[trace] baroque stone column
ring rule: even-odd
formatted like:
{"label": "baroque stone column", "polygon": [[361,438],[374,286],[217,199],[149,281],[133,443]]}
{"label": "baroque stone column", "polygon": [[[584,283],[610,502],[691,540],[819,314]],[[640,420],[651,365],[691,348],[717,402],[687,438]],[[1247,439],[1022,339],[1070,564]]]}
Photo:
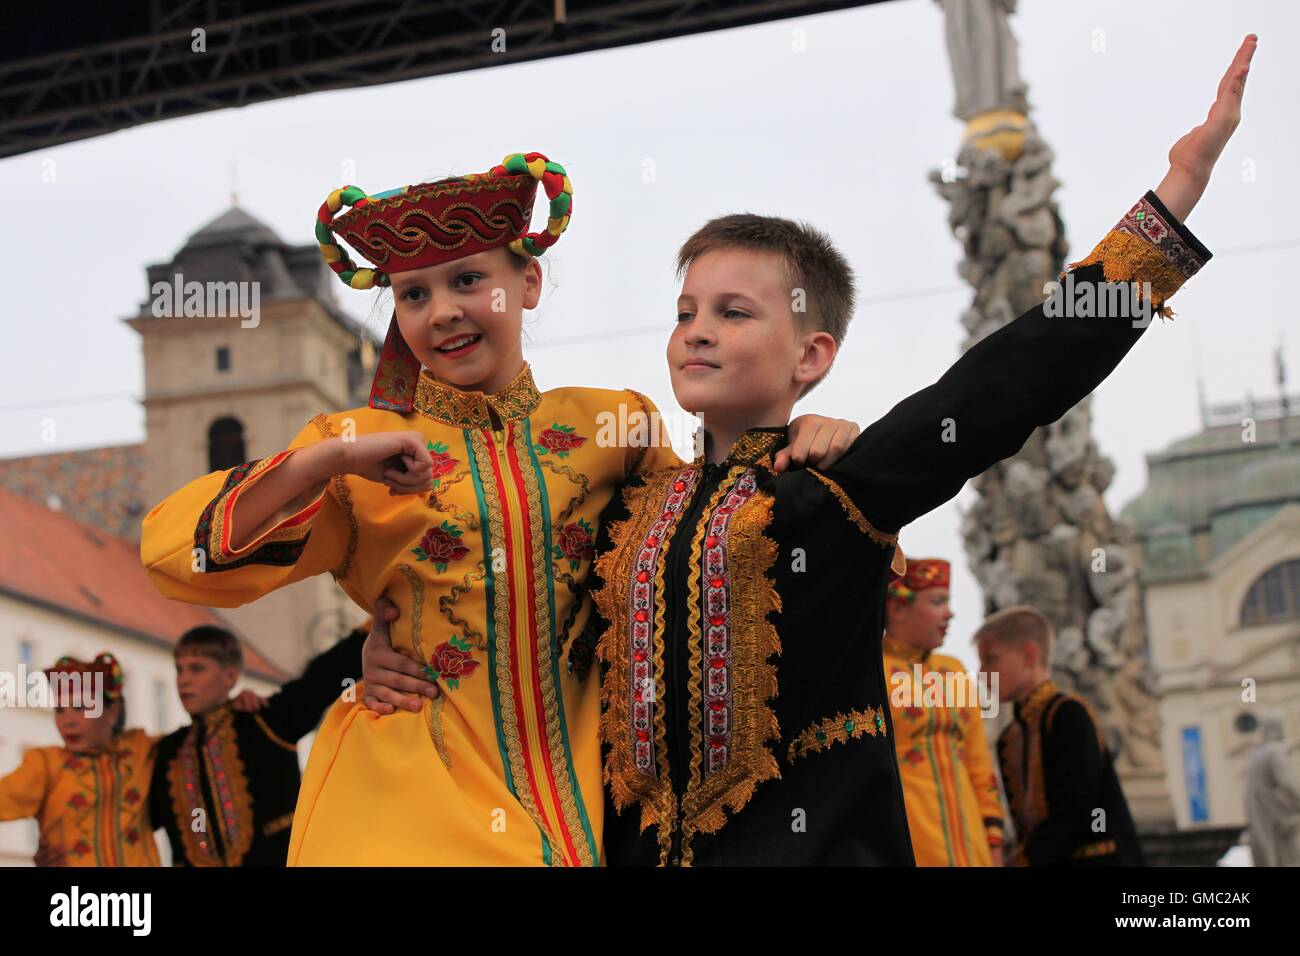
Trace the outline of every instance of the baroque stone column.
{"label": "baroque stone column", "polygon": [[[985,614],[1019,602],[1034,605],[1049,617],[1058,633],[1053,676],[1063,688],[1083,695],[1093,706],[1116,758],[1125,793],[1141,828],[1172,826],[1173,814],[1165,781],[1154,675],[1149,664],[1143,608],[1135,561],[1138,546],[1132,528],[1110,516],[1102,497],[1114,474],[1114,464],[1101,454],[1091,434],[1090,398],[1086,398],[1056,423],[1036,431],[1018,454],[994,466],[972,482],[979,498],[961,519],[967,559],[984,592]],[[964,350],[1043,300],[1043,288],[1063,270],[1067,251],[1064,226],[1052,195],[1059,184],[1052,174],[1053,153],[1029,120],[1026,88],[1018,72],[1016,42],[1007,23],[1017,0],[940,0],[957,97],[955,116],[968,123],[955,165],[929,174],[938,191],[950,203],[949,224],[965,250],[958,272],[971,285],[975,297],[960,319],[966,331]]]}

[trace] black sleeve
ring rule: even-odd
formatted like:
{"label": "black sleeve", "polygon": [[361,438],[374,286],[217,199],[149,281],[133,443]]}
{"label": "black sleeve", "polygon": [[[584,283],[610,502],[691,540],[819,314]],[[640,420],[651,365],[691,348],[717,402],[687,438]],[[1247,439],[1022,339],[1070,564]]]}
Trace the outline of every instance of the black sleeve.
{"label": "black sleeve", "polygon": [[163,741],[159,741],[158,747],[152,772],[148,798],[150,826],[155,830],[165,827],[167,819],[171,812],[168,799],[167,763],[169,751],[163,747]]}
{"label": "black sleeve", "polygon": [[[640,483],[643,479],[638,475],[634,475],[623,485],[616,488],[610,500],[601,513],[593,549],[594,555],[586,579],[587,594],[595,596],[603,589],[605,582],[601,572],[601,557],[613,547],[611,528],[614,523],[626,520],[630,517],[624,498],[624,489],[628,483]],[[590,603],[591,609],[582,633],[570,640],[568,651],[568,668],[585,680],[595,660],[597,644],[610,624],[601,613],[599,601],[593,599]]]}
{"label": "black sleeve", "polygon": [[1086,708],[1076,700],[1066,700],[1060,704],[1051,722],[1050,730],[1042,737],[1044,779],[1048,814],[1024,840],[1024,852],[1030,866],[1057,866],[1071,863],[1074,850],[1105,835],[1093,829],[1094,812],[1102,807],[1104,756],[1095,726]]}
{"label": "black sleeve", "polygon": [[[1125,316],[1105,318],[1063,317],[1044,302],[973,345],[937,382],[903,400],[865,430],[836,465],[827,470],[879,530],[890,534],[957,495],[966,481],[1020,450],[1035,429],[1055,422],[1111,373],[1150,324]],[[1124,280],[1153,281],[1155,308],[1210,257],[1209,251],[1149,192],[1070,275],[1076,297],[1084,284]]]}
{"label": "black sleeve", "polygon": [[312,659],[299,677],[286,683],[270,699],[260,715],[273,732],[285,741],[296,742],[316,727],[325,711],[342,693],[346,679],[360,680],[362,669],[361,653],[368,631],[358,628],[347,635],[332,648]]}

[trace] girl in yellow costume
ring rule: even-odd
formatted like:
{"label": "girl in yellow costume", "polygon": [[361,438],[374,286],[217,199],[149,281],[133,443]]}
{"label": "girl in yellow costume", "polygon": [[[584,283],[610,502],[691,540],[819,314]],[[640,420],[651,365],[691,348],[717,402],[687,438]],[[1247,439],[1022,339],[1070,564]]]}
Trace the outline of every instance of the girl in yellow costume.
{"label": "girl in yellow costume", "polygon": [[[949,607],[950,562],[928,558],[909,561],[904,577],[892,573],[887,595],[884,667],[889,689],[895,744],[916,865],[921,866],[999,866],[1003,836],[1003,811],[974,683],[959,660],[933,652],[942,642],[952,613]],[[964,697],[947,699],[953,691]]]}
{"label": "girl in yellow costume", "polygon": [[159,857],[147,816],[148,792],[155,756],[156,740],[140,729],[123,729],[125,717],[121,666],[107,651],[88,663],[64,656],[45,672],[54,692],[55,721],[65,746],[40,747],[27,751],[19,768],[0,779],[0,821],[36,817],[40,827],[41,859],[73,867],[118,866],[159,866]]}
{"label": "girl in yellow costume", "polygon": [[[395,307],[367,408],[315,417],[282,453],[194,480],[151,511],[143,522],[142,559],[158,589],[171,599],[234,607],[288,584],[326,571],[367,612],[386,593],[400,609],[393,644],[419,661],[442,693],[384,720],[357,701],[335,703],[322,722],[302,783],[289,850],[289,865],[595,865],[600,863],[603,807],[599,739],[599,680],[584,680],[593,651],[584,583],[601,510],[628,476],[678,460],[651,432],[655,407],[640,393],[586,388],[537,389],[519,343],[523,310],[537,307],[542,280],[537,257],[568,227],[572,188],[563,168],[539,153],[513,154],[489,171],[370,195],[353,186],[332,192],[318,213],[317,236],[328,265],[352,288],[392,287]],[[526,233],[538,182],[551,202],[546,232]],[[335,240],[335,232],[376,268],[357,268]]]}

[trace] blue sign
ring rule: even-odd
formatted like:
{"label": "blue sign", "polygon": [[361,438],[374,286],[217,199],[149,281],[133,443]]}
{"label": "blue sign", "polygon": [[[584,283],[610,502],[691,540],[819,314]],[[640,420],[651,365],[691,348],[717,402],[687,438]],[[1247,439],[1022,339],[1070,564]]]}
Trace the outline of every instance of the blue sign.
{"label": "blue sign", "polygon": [[1194,726],[1182,728],[1182,748],[1185,782],[1192,822],[1204,822],[1209,819],[1208,804],[1200,729]]}

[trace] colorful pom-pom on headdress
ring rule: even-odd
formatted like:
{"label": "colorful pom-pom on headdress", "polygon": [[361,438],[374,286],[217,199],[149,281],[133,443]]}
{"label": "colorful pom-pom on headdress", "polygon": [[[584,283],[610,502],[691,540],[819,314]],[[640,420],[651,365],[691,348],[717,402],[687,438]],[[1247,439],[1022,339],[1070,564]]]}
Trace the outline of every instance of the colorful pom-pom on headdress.
{"label": "colorful pom-pom on headdress", "polygon": [[[488,172],[398,188],[371,196],[352,184],[331,192],[318,211],[315,232],[325,262],[347,286],[357,289],[390,286],[390,275],[453,261],[504,245],[519,256],[541,256],[566,231],[572,211],[572,185],[563,167],[537,152],[511,154]],[[370,397],[370,407],[410,412],[421,364],[402,337],[394,314],[383,346]],[[549,200],[547,225],[544,231],[528,232],[538,182]],[[359,267],[338,242],[339,237],[372,267]]]}
{"label": "colorful pom-pom on headdress", "polygon": [[[44,673],[56,697],[56,706],[89,706],[92,701],[89,696],[102,689],[87,682],[87,678],[93,681],[97,674],[102,683],[103,700],[109,703],[123,699],[123,674],[120,664],[114,655],[108,652],[102,652],[89,662],[66,655],[58,659],[52,667],[46,669]],[[79,690],[83,702],[78,705],[75,700],[76,694],[68,695],[78,682],[73,678],[78,678],[81,683]]]}

